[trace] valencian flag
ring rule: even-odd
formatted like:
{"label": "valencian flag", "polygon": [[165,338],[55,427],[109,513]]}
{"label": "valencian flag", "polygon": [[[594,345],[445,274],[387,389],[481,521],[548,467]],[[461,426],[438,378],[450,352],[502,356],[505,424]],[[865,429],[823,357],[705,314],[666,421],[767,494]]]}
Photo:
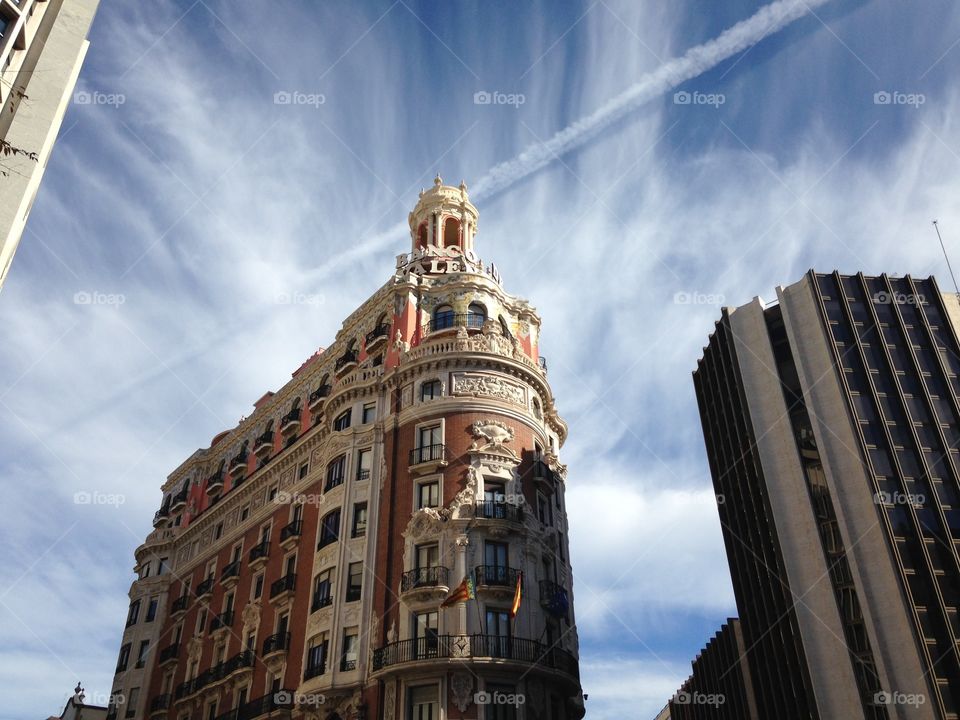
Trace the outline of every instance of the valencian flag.
{"label": "valencian flag", "polygon": [[463,580],[448,596],[441,605],[441,607],[449,607],[458,603],[467,601],[475,598],[475,593],[474,582],[469,576],[465,576]]}
{"label": "valencian flag", "polygon": [[510,612],[510,617],[514,618],[518,611],[521,603],[522,595],[522,572],[517,574],[517,582],[512,605]]}

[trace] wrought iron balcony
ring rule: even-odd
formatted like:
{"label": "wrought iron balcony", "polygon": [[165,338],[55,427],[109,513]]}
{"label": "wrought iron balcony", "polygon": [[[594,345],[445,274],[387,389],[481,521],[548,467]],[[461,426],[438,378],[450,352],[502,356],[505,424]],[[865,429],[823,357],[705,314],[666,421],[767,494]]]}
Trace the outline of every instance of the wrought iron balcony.
{"label": "wrought iron balcony", "polygon": [[342,469],[338,473],[328,474],[324,488],[324,492],[328,492],[344,483],[344,473]]}
{"label": "wrought iron balcony", "polygon": [[366,334],[365,341],[365,347],[368,352],[374,347],[389,337],[390,328],[390,324],[379,324],[372,330]]}
{"label": "wrought iron balcony", "polygon": [[425,335],[446,330],[450,330],[462,327],[473,330],[481,330],[486,319],[485,316],[473,313],[460,313],[446,312],[439,313],[429,322],[422,325],[422,334]]}
{"label": "wrought iron balcony", "polygon": [[227,610],[217,615],[211,620],[210,631],[212,633],[219,630],[228,629],[233,624],[234,616],[234,610]]}
{"label": "wrought iron balcony", "polygon": [[516,522],[522,522],[524,517],[523,506],[500,501],[479,500],[476,505],[475,516],[477,518],[497,520],[504,520]]}
{"label": "wrought iron balcony", "polygon": [[278,652],[285,652],[289,650],[291,636],[289,632],[277,633],[269,636],[264,640],[262,648],[262,655],[265,656]]}
{"label": "wrought iron balcony", "polygon": [[302,520],[295,520],[283,527],[280,534],[280,544],[283,546],[294,544],[299,540],[302,530]]}
{"label": "wrought iron balcony", "polygon": [[348,368],[357,364],[358,358],[358,353],[355,351],[349,351],[336,360],[335,365],[335,371],[340,372]]}
{"label": "wrought iron balcony", "polygon": [[282,689],[253,700],[244,704],[237,710],[236,720],[249,720],[270,714],[278,710],[292,710],[296,692],[292,690]]}
{"label": "wrought iron balcony", "polygon": [[268,560],[270,543],[266,539],[250,549],[250,551],[248,556],[250,567],[258,566],[265,563]]}
{"label": "wrought iron balcony", "polygon": [[169,708],[172,697],[170,693],[165,693],[153,697],[150,704],[150,712],[153,713],[167,710]]}
{"label": "wrought iron balcony", "polygon": [[347,659],[346,657],[342,657],[340,665],[340,670],[343,672],[354,671],[357,667],[357,659]]}
{"label": "wrought iron balcony", "polygon": [[291,409],[288,413],[284,415],[280,422],[281,433],[287,433],[299,427],[301,420],[301,410],[299,406]]}
{"label": "wrought iron balcony", "polygon": [[409,457],[409,465],[412,466],[426,463],[435,462],[442,463],[446,462],[446,450],[444,444],[434,444],[411,449]]}
{"label": "wrought iron balcony", "polygon": [[158,525],[170,515],[171,499],[168,497],[163,503],[154,516],[153,522],[154,526]]}
{"label": "wrought iron balcony", "polygon": [[189,603],[189,594],[184,593],[172,602],[170,614],[173,615],[186,611]]}
{"label": "wrought iron balcony", "polygon": [[231,581],[236,581],[239,577],[241,566],[241,562],[239,558],[225,565],[221,573],[221,582],[225,584]]}
{"label": "wrought iron balcony", "polygon": [[224,482],[224,472],[220,469],[207,478],[206,485],[206,489],[208,493],[221,489],[222,489]]}
{"label": "wrought iron balcony", "polygon": [[247,463],[248,453],[244,452],[240,452],[230,460],[229,467],[229,471],[231,475],[240,475],[245,474]]}
{"label": "wrought iron balcony", "polygon": [[323,675],[326,671],[326,661],[313,665],[308,665],[305,669],[303,677],[304,681]]}
{"label": "wrought iron balcony", "polygon": [[359,482],[369,480],[371,473],[370,469],[366,468],[360,468],[357,472],[357,481]]}
{"label": "wrought iron balcony", "polygon": [[329,395],[332,388],[328,383],[320,386],[309,395],[308,403],[308,407],[312,409],[322,403]]}
{"label": "wrought iron balcony", "polygon": [[477,586],[494,586],[515,587],[518,579],[522,573],[517,569],[505,566],[491,565],[482,565],[475,568],[475,580]]}
{"label": "wrought iron balcony", "polygon": [[311,607],[311,613],[316,611],[324,607],[327,607],[331,605],[333,601],[332,595],[328,593],[329,594],[314,596]]}
{"label": "wrought iron balcony", "polygon": [[296,582],[296,573],[289,573],[272,583],[270,595],[272,600],[290,593],[294,590]]}
{"label": "wrought iron balcony", "polygon": [[506,636],[477,634],[473,635],[448,635],[430,636],[395,642],[377,649],[373,652],[372,665],[374,672],[394,665],[422,661],[474,659],[506,660],[558,670],[576,678],[579,674],[577,660],[572,654],[559,648],[547,646],[535,640]]}
{"label": "wrought iron balcony", "polygon": [[[175,689],[174,696],[177,701],[194,694],[211,685],[225,679],[239,670],[253,667],[255,659],[254,651],[244,650],[231,658],[218,664],[199,674],[196,678],[182,682]],[[248,717],[256,717],[255,714]]]}
{"label": "wrought iron balcony", "polygon": [[210,577],[198,583],[195,594],[198,598],[211,594],[214,586],[214,578]]}
{"label": "wrought iron balcony", "polygon": [[186,504],[189,494],[189,483],[187,483],[177,494],[172,497],[170,508],[171,513],[182,507]]}
{"label": "wrought iron balcony", "polygon": [[254,453],[260,456],[267,454],[272,451],[274,434],[272,430],[268,430],[258,436],[254,444]]}
{"label": "wrought iron balcony", "polygon": [[172,643],[160,651],[158,659],[159,664],[162,665],[170,661],[178,658],[180,646],[179,643]]}
{"label": "wrought iron balcony", "polygon": [[401,592],[408,592],[420,588],[434,588],[442,586],[448,586],[448,578],[449,572],[447,567],[441,566],[431,566],[418,568],[405,572],[401,578]]}

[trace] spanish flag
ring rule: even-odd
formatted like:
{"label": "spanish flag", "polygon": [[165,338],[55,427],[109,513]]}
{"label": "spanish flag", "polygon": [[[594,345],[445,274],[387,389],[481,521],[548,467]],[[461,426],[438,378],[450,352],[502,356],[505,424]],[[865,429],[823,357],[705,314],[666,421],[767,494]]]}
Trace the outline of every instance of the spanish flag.
{"label": "spanish flag", "polygon": [[451,592],[441,605],[441,607],[449,607],[462,602],[475,598],[475,590],[473,581],[469,576],[465,576],[461,583]]}
{"label": "spanish flag", "polygon": [[510,612],[510,617],[515,618],[521,604],[522,594],[522,572],[517,574],[517,582],[512,605]]}

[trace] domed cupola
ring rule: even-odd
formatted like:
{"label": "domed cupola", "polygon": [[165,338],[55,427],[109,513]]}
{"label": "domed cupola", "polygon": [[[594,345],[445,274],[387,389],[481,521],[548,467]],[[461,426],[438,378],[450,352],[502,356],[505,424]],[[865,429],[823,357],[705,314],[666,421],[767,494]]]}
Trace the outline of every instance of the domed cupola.
{"label": "domed cupola", "polygon": [[463,181],[458,187],[444,185],[441,177],[437,175],[431,188],[421,191],[417,205],[409,215],[408,219],[411,235],[412,251],[416,253],[432,246],[439,248],[457,247],[465,255],[472,255],[473,247],[478,221],[478,210],[469,200],[466,185]]}

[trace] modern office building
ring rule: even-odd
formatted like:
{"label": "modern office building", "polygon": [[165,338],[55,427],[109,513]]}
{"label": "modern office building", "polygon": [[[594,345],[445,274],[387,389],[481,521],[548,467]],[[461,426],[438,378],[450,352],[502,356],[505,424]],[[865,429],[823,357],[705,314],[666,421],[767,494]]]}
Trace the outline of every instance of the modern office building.
{"label": "modern office building", "polygon": [[87,34],[100,0],[0,0],[0,140],[24,154],[0,156],[0,289],[5,280],[18,245],[89,45]]}
{"label": "modern office building", "polygon": [[960,711],[960,566],[957,547],[960,542],[960,343],[960,304],[955,294],[941,294],[934,279],[811,273],[798,283],[777,290],[777,301],[767,305],[759,299],[738,308],[724,310],[693,376],[730,567],[759,718],[843,720],[897,718],[952,720]]}
{"label": "modern office building", "polygon": [[130,589],[130,606],[113,688],[113,718],[293,718],[415,720],[506,718],[563,720],[582,717],[565,501],[566,470],[557,457],[568,430],[557,412],[539,348],[540,319],[531,304],[504,291],[497,268],[483,265],[473,248],[479,218],[464,186],[446,187],[438,177],[410,214],[411,252],[399,256],[389,280],[345,320],[333,343],[307,360],[284,387],[259,398],[251,415],[198,450],[168,477],[152,532],[135,552],[139,576]]}
{"label": "modern office building", "polygon": [[670,701],[665,716],[671,720],[759,720],[741,627],[738,618],[729,618],[692,663],[692,674]]}

